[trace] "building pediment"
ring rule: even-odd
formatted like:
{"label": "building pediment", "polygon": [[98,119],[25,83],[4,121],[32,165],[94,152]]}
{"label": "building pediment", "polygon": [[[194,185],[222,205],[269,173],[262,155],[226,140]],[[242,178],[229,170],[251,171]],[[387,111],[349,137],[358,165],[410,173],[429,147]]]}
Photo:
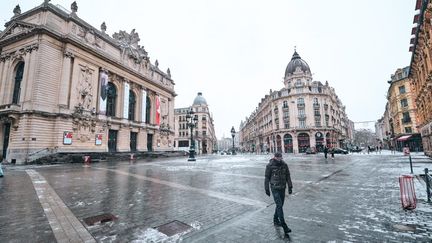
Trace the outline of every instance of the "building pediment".
{"label": "building pediment", "polygon": [[0,34],[0,40],[2,40],[10,37],[17,36],[28,33],[34,30],[36,26],[36,25],[17,20],[9,24],[7,28],[2,32]]}

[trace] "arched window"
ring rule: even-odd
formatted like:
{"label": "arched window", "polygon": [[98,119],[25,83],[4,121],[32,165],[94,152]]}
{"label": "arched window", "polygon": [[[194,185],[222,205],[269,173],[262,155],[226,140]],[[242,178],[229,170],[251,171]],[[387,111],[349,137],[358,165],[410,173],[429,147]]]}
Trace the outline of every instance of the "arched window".
{"label": "arched window", "polygon": [[283,101],[283,108],[288,108],[288,101]]}
{"label": "arched window", "polygon": [[318,98],[316,97],[313,98],[313,103],[316,104],[318,104]]}
{"label": "arched window", "polygon": [[12,104],[18,104],[20,97],[21,86],[21,82],[23,78],[24,64],[24,62],[19,62],[16,68],[14,84],[14,87],[12,100]]}
{"label": "arched window", "polygon": [[146,98],[146,121],[144,122],[149,123],[150,123],[151,111],[151,101],[148,95]]}
{"label": "arched window", "polygon": [[109,82],[108,84],[107,91],[107,100],[106,115],[109,116],[115,116],[116,100],[117,94],[115,85],[113,83]]}
{"label": "arched window", "polygon": [[131,90],[129,90],[129,107],[128,116],[128,120],[135,120],[136,101],[136,98],[134,92]]}
{"label": "arched window", "polygon": [[304,104],[305,102],[304,103],[304,98],[298,98],[297,103],[300,104]]}

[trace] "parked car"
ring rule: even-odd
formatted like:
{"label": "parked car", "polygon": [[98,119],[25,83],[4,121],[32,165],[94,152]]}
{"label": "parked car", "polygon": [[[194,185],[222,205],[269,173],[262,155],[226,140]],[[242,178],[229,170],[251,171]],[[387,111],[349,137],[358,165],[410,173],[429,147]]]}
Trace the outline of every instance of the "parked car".
{"label": "parked car", "polygon": [[360,147],[358,147],[357,146],[352,148],[351,147],[350,152],[360,152],[364,149]]}
{"label": "parked car", "polygon": [[348,154],[348,151],[344,149],[340,148],[333,148],[334,153],[337,154]]}
{"label": "parked car", "polygon": [[307,148],[305,152],[307,154],[316,154],[316,150],[311,148]]}

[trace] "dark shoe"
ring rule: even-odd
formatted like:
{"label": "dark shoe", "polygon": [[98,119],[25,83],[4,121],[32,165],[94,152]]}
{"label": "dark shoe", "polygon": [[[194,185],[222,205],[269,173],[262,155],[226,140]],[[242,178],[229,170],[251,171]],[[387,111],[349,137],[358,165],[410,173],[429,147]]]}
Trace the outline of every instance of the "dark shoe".
{"label": "dark shoe", "polygon": [[279,227],[283,225],[278,221],[274,221],[273,224],[274,222],[274,226],[279,226]]}
{"label": "dark shoe", "polygon": [[285,224],[282,225],[284,232],[284,233],[287,237],[288,235],[291,231],[291,229]]}

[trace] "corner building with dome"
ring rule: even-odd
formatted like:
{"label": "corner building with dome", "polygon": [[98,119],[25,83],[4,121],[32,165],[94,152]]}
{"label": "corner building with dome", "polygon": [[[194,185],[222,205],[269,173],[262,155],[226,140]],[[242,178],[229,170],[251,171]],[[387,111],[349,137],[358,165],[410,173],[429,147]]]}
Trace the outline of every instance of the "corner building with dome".
{"label": "corner building with dome", "polygon": [[194,113],[194,117],[198,118],[196,126],[193,129],[193,138],[195,142],[195,150],[197,154],[210,154],[217,150],[217,139],[215,134],[213,117],[209,110],[209,107],[205,98],[203,97],[202,92],[199,92],[195,98],[191,107],[181,108],[176,108],[174,111],[174,131],[175,129],[174,146],[175,150],[182,150],[186,151],[189,150],[190,144],[190,129],[187,124],[187,115],[189,110],[192,109]]}
{"label": "corner building with dome", "polygon": [[258,106],[246,120],[240,123],[240,146],[243,151],[261,153],[265,152],[304,153],[309,147],[311,151],[323,151],[324,146],[347,148],[352,140],[354,127],[353,122],[348,119],[344,106],[332,87],[327,82],[313,81],[309,65],[301,58],[299,54],[295,51],[285,70],[284,87],[278,91],[271,91],[259,102]]}

